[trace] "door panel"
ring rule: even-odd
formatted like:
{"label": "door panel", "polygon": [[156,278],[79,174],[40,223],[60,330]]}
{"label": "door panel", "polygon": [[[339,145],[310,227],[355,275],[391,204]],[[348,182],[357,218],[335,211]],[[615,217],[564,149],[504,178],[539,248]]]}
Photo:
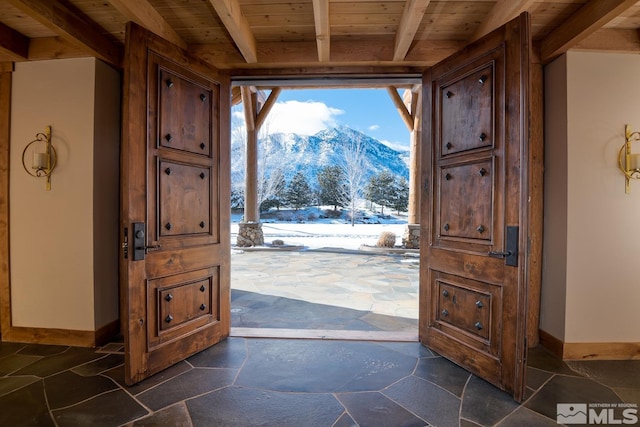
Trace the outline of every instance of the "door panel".
{"label": "door panel", "polygon": [[[122,227],[127,242],[138,240],[136,247],[144,246],[144,258],[133,260],[127,247],[124,251],[121,264],[123,333],[125,340],[125,381],[133,384],[227,337],[230,329],[229,238],[229,81],[215,70],[191,58],[181,50],[134,24],[127,27],[122,175]],[[132,230],[136,223],[136,235],[128,236],[128,230]]]}
{"label": "door panel", "polygon": [[423,158],[423,175],[428,193],[422,204],[423,232],[421,237],[420,338],[424,344],[497,386],[512,393],[517,400],[523,399],[526,355],[526,264],[523,260],[524,248],[517,247],[516,266],[506,265],[506,229],[518,230],[520,247],[527,239],[527,161],[528,127],[528,87],[530,38],[528,14],[518,18],[425,72],[423,80],[425,123]]}

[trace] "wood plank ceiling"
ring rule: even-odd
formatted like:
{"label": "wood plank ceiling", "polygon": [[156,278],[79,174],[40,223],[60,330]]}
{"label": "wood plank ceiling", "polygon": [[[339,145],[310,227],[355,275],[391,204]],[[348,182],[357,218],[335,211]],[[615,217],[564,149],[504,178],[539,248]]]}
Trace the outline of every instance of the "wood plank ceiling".
{"label": "wood plank ceiling", "polygon": [[481,37],[524,11],[530,11],[535,44],[540,48],[542,61],[546,63],[570,49],[590,49],[640,53],[640,2],[636,0],[511,0],[486,1],[440,0],[174,0],[0,0],[0,63],[59,58],[95,56],[117,67],[121,66],[126,22],[134,21],[221,69],[231,69],[235,74],[390,73],[418,72],[438,62],[468,43]]}

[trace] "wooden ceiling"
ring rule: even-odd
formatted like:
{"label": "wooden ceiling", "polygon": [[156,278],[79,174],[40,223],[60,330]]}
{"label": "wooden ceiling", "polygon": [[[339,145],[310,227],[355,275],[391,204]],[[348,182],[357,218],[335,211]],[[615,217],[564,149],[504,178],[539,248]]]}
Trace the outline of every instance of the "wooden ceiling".
{"label": "wooden ceiling", "polygon": [[0,0],[0,63],[71,57],[96,56],[115,66],[121,67],[126,23],[132,20],[221,69],[231,69],[240,74],[297,72],[303,74],[311,70],[331,72],[381,72],[386,74],[421,70],[438,62],[467,44],[525,11],[531,14],[533,40],[540,49],[542,61],[547,63],[571,48],[640,53],[640,2],[636,0],[502,0],[495,1],[463,0],[109,0]]}

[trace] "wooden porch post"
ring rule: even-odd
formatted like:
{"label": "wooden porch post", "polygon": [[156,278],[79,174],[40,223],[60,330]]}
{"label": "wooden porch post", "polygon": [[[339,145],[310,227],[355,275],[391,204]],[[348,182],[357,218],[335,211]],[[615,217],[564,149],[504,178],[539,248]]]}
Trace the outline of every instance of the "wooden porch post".
{"label": "wooden porch post", "polygon": [[251,88],[242,86],[241,91],[241,96],[244,108],[246,127],[245,179],[244,218],[239,227],[237,246],[256,246],[264,244],[264,239],[260,219],[258,188],[258,133],[270,110],[273,106],[281,90],[280,88],[273,88],[269,96],[261,107],[258,102],[257,92]]}
{"label": "wooden porch post", "polygon": [[421,85],[416,85],[410,90],[406,90],[402,99],[394,86],[387,87],[390,96],[407,127],[411,134],[410,149],[409,203],[408,204],[408,222],[407,229],[403,238],[403,244],[406,248],[415,249],[419,248],[420,225],[420,194],[421,186],[419,181],[421,172],[420,167],[420,156],[421,140],[422,118]]}

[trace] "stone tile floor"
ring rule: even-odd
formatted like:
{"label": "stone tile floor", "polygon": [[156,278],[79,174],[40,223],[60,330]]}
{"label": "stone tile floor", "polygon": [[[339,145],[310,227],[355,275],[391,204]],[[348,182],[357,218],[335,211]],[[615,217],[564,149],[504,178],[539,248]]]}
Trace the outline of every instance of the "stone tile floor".
{"label": "stone tile floor", "polygon": [[232,327],[384,331],[417,331],[418,306],[419,260],[416,254],[383,255],[340,250],[276,251],[236,251],[231,256],[232,318]]}
{"label": "stone tile floor", "polygon": [[[132,387],[124,386],[122,344],[116,341],[100,349],[8,343],[0,343],[0,426],[337,426],[535,426],[556,425],[556,403],[640,403],[640,361],[595,361],[563,362],[540,348],[530,351],[527,372],[527,400],[519,405],[510,396],[415,342],[345,341],[232,337]],[[403,257],[353,256],[344,253],[314,252],[309,258],[291,254],[252,255],[248,252],[232,256],[232,286],[235,290],[232,307],[246,309],[232,314],[232,324],[256,327],[320,327],[328,329],[357,328],[382,332],[415,327],[417,315],[417,264]],[[318,302],[312,280],[329,283],[331,302]],[[286,273],[278,280],[272,274]],[[283,265],[278,273],[273,266]],[[237,289],[238,280],[245,288]],[[299,319],[309,319],[309,326]]]}
{"label": "stone tile floor", "polygon": [[565,363],[539,348],[530,352],[527,377],[528,397],[522,404],[515,403],[511,397],[417,343],[230,338],[132,387],[123,386],[123,367],[122,344],[113,343],[99,350],[72,347],[0,343],[0,426],[7,426],[276,426],[547,426],[556,425],[556,403],[640,403],[640,361],[586,361]]}

